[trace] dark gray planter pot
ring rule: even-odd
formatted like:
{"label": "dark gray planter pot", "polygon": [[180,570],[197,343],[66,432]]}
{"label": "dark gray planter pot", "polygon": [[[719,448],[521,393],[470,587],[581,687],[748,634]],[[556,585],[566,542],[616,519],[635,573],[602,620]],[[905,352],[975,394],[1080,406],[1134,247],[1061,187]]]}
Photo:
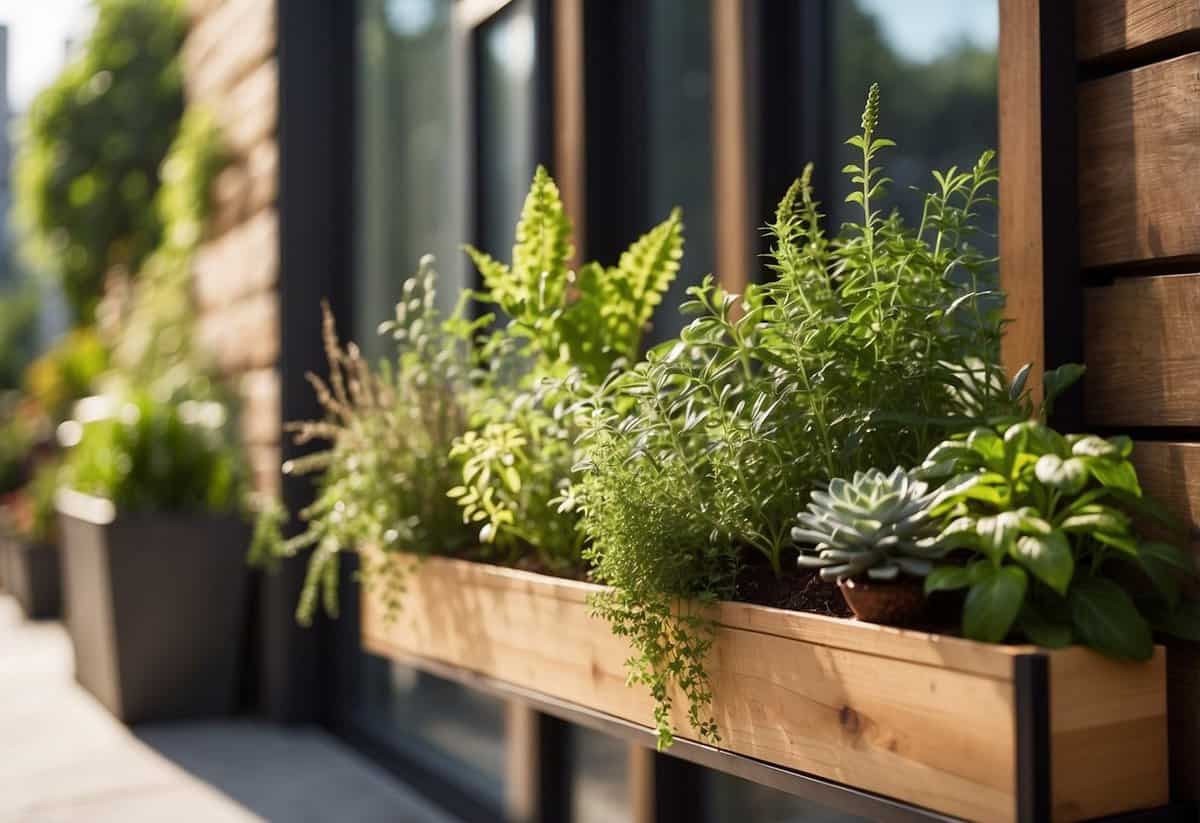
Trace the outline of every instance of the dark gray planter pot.
{"label": "dark gray planter pot", "polygon": [[58,496],[65,619],[75,648],[77,680],[120,720],[131,723],[228,714],[236,708],[240,659],[246,631],[247,570],[244,562],[249,540],[248,527],[237,517],[196,514],[117,515],[109,501],[67,491]]}
{"label": "dark gray planter pot", "polygon": [[2,536],[0,540],[0,562],[3,566],[3,577],[5,589],[15,598],[29,619],[49,619],[58,617],[61,613],[59,552],[56,545],[29,542],[12,536]]}

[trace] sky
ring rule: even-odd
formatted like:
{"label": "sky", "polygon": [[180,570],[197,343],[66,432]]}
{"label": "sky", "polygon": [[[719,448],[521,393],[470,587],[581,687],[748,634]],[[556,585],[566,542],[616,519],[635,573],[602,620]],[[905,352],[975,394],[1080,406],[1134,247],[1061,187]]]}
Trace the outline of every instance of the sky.
{"label": "sky", "polygon": [[69,37],[77,38],[85,30],[90,17],[88,0],[0,0],[0,23],[8,26],[8,87],[11,106],[18,111],[23,111],[39,90],[53,79],[64,62],[66,43]]}
{"label": "sky", "polygon": [[885,35],[896,49],[909,58],[921,62],[927,62],[939,56],[947,46],[953,45],[964,38],[976,44],[994,47],[998,36],[998,13],[996,0],[859,0],[860,7],[873,14],[883,22]]}

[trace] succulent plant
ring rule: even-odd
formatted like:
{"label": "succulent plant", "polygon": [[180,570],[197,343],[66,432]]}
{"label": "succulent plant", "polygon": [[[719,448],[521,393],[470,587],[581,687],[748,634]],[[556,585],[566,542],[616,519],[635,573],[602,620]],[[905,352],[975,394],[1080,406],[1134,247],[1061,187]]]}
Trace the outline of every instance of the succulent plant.
{"label": "succulent plant", "polygon": [[929,512],[936,493],[930,491],[928,485],[898,468],[889,475],[877,469],[856,473],[852,479],[837,478],[830,482],[827,491],[813,491],[807,511],[797,514],[800,525],[791,530],[795,543],[813,547],[801,549],[798,566],[819,569],[822,578],[828,580],[852,578],[865,574],[873,580],[894,580],[902,573],[922,577],[932,570],[931,560],[941,555],[944,550],[921,539],[927,533]]}

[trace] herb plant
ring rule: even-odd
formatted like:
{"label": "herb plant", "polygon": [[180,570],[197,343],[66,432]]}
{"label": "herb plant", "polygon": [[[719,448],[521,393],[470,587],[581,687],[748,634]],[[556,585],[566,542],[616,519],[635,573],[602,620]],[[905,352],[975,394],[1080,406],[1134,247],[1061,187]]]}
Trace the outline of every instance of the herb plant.
{"label": "herb plant", "polygon": [[270,505],[260,515],[251,548],[251,561],[267,564],[314,546],[296,616],[303,623],[309,624],[321,600],[329,613],[336,613],[339,552],[361,550],[364,579],[368,585],[378,584],[389,610],[398,607],[408,566],[394,562],[395,554],[425,555],[431,551],[452,553],[467,546],[473,539],[463,524],[457,504],[446,495],[461,467],[450,454],[452,441],[465,430],[466,418],[460,398],[466,385],[468,365],[460,342],[436,309],[435,273],[432,258],[426,257],[415,277],[405,282],[394,319],[379,328],[396,342],[396,358],[371,367],[353,343],[343,346],[337,338],[331,313],[324,309],[324,343],[329,365],[329,379],[307,375],[326,414],[324,419],[288,424],[298,444],[323,441],[325,447],[285,464],[285,473],[319,475],[316,500],[299,513],[305,525],[300,533],[284,540],[281,530],[286,513]]}
{"label": "herb plant", "polygon": [[76,491],[109,499],[119,512],[232,512],[242,504],[244,474],[239,457],[227,435],[224,409],[217,404],[189,402],[175,404],[158,401],[146,394],[120,404],[115,415],[85,423],[75,430],[80,432],[78,442],[69,450],[64,471],[65,484]]}
{"label": "herb plant", "polygon": [[988,202],[996,177],[991,151],[969,169],[935,173],[920,224],[912,228],[881,210],[887,182],[880,161],[891,142],[878,135],[879,97],[873,86],[862,117],[862,132],[849,140],[861,159],[845,168],[852,189],[846,200],[861,207],[862,219],[827,235],[807,171],[785,193],[767,230],[773,242],[767,266],[776,279],[734,296],[705,281],[682,308],[696,317],[676,340],[658,347],[633,369],[577,400],[587,422],[580,480],[570,496],[581,508],[595,576],[616,589],[597,601],[597,610],[634,642],[633,678],[649,684],[658,702],[659,740],[670,741],[668,696],[672,682],[688,697],[693,728],[703,736],[715,738],[715,726],[697,723],[711,697],[702,662],[711,641],[711,623],[699,613],[676,605],[683,599],[703,603],[733,595],[738,563],[761,561],[782,575],[797,510],[828,481],[875,467],[915,465],[937,441],[984,418],[1015,413],[997,362],[1001,327],[990,262],[970,245],[979,208]]}
{"label": "herb plant", "polygon": [[[962,627],[966,637],[989,642],[1003,642],[1014,629],[1041,646],[1058,647],[1080,642],[1112,657],[1148,659],[1153,651],[1151,616],[1168,629],[1182,600],[1180,577],[1194,574],[1190,557],[1169,544],[1143,540],[1136,533],[1131,515],[1163,517],[1159,508],[1144,496],[1130,458],[1132,444],[1128,437],[1103,438],[1092,435],[1062,435],[1040,422],[1026,421],[1012,425],[979,427],[934,447],[919,471],[930,480],[951,477],[957,488],[945,495],[933,512],[942,525],[937,544],[942,550],[962,550],[967,558],[965,564],[941,566],[926,579],[926,591],[967,589]],[[1149,596],[1143,611],[1138,598]]]}
{"label": "herb plant", "polygon": [[[576,456],[577,427],[566,410],[565,378],[591,386],[602,382],[616,366],[636,359],[654,310],[676,274],[682,252],[682,221],[678,210],[630,246],[614,267],[588,262],[576,272],[571,267],[573,231],[554,182],[544,168],[538,166],[517,227],[511,266],[475,249],[467,248],[482,276],[484,289],[474,297],[507,321],[479,346],[479,388],[469,430],[455,442],[452,455],[463,463],[463,482],[451,490],[469,522],[481,524],[480,539],[512,562],[532,553],[547,570],[562,572],[580,572],[583,539],[569,505],[561,505]],[[488,314],[482,321],[489,324],[497,318]]]}

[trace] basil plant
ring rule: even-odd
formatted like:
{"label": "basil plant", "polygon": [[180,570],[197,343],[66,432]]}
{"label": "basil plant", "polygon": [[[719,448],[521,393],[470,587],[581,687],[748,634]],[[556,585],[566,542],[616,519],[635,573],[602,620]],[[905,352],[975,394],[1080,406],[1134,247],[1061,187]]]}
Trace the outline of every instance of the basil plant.
{"label": "basil plant", "polygon": [[1190,557],[1172,545],[1140,538],[1132,517],[1171,523],[1171,517],[1144,495],[1130,457],[1132,444],[1128,437],[1103,438],[1092,435],[1063,435],[1044,424],[1030,420],[1014,424],[980,427],[936,445],[916,474],[929,482],[947,481],[953,489],[940,497],[931,515],[940,528],[937,546],[963,562],[934,569],[926,579],[926,592],[967,589],[962,619],[963,634],[972,639],[1000,643],[1016,630],[1032,642],[1051,648],[1079,642],[1111,657],[1144,660],[1153,654],[1152,628],[1195,636],[1192,605],[1183,601],[1181,582],[1194,574]]}

